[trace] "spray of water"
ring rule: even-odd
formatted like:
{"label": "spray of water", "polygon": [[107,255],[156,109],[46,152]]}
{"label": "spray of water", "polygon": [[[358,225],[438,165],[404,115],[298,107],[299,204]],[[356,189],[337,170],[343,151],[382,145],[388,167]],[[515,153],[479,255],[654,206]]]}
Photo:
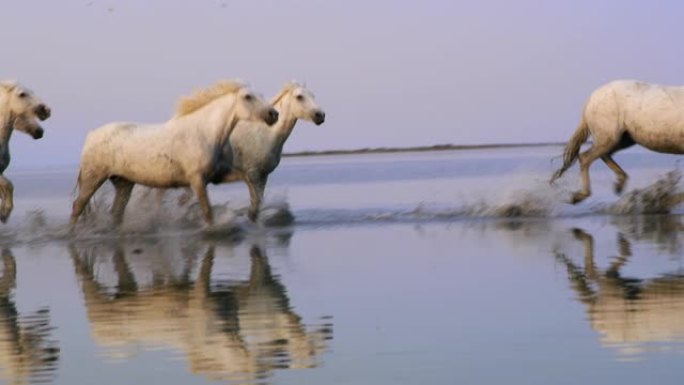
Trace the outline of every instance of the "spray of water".
{"label": "spray of water", "polygon": [[66,218],[55,218],[40,209],[29,211],[23,219],[0,228],[0,240],[6,244],[58,240],[89,239],[185,234],[226,238],[257,229],[280,228],[295,225],[339,225],[379,223],[447,221],[456,220],[550,218],[571,217],[593,215],[638,215],[671,213],[684,199],[684,192],[680,191],[681,172],[675,168],[645,187],[633,189],[611,203],[586,203],[576,206],[567,203],[570,185],[562,184],[551,186],[539,175],[519,173],[509,177],[502,177],[497,189],[490,188],[483,192],[465,191],[454,197],[453,204],[418,202],[413,207],[397,206],[348,209],[325,208],[291,211],[286,197],[270,197],[261,209],[259,226],[255,226],[246,219],[248,202],[230,202],[213,205],[216,226],[207,228],[202,220],[199,208],[194,199],[178,201],[178,193],[166,193],[162,199],[153,189],[135,189],[126,212],[124,223],[119,229],[114,229],[109,211],[113,195],[112,188],[104,188],[94,198],[86,213],[73,231],[68,225]]}
{"label": "spray of water", "polygon": [[674,208],[684,200],[684,194],[680,189],[680,183],[683,175],[679,169],[675,169],[658,178],[655,182],[641,189],[634,189],[625,194],[616,202],[600,211],[608,214],[619,215],[665,214],[671,213]]}

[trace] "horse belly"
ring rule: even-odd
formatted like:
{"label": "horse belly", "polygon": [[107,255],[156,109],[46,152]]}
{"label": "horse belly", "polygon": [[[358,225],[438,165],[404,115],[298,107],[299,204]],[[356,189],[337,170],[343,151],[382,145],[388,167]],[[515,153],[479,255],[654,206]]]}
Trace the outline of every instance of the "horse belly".
{"label": "horse belly", "polygon": [[666,123],[657,123],[659,124],[644,125],[636,129],[628,129],[628,132],[636,143],[650,150],[657,152],[675,154],[684,154],[684,125],[669,125]]}
{"label": "horse belly", "polygon": [[158,187],[162,188],[187,186],[188,184],[182,169],[179,168],[170,161],[152,161],[147,159],[143,161],[138,161],[131,159],[117,162],[112,168],[110,172],[111,176],[121,177],[135,183],[151,187]]}

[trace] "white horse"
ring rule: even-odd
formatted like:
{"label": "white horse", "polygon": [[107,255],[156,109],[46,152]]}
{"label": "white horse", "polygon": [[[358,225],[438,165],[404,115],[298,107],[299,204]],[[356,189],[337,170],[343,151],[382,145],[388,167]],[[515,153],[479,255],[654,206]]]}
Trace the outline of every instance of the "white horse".
{"label": "white horse", "polygon": [[[551,183],[560,177],[579,158],[582,188],[573,194],[571,203],[577,203],[585,199],[591,194],[588,170],[593,161],[600,158],[616,174],[615,193],[621,194],[628,176],[611,156],[616,152],[636,144],[657,152],[679,154],[684,154],[684,87],[677,87],[651,84],[632,80],[623,80],[609,83],[595,90],[585,103],[584,110],[578,127],[565,148],[562,167],[553,174]],[[580,148],[591,134],[592,146],[579,155]]]}
{"label": "white horse", "polygon": [[50,109],[44,104],[29,90],[14,81],[0,81],[0,198],[3,202],[0,206],[0,221],[5,224],[13,208],[13,184],[6,178],[2,174],[10,163],[9,142],[14,129],[28,134],[35,139],[40,139],[45,132],[37,121],[47,119],[50,115]]}
{"label": "white horse", "polygon": [[309,121],[319,125],[325,121],[325,112],[317,105],[313,93],[297,82],[288,82],[272,100],[271,104],[279,113],[279,121],[270,127],[260,122],[247,121],[238,123],[224,148],[222,157],[225,161],[215,172],[215,178],[210,181],[215,184],[227,183],[242,180],[247,184],[250,193],[251,203],[248,215],[250,220],[256,221],[269,174],[273,172],[279,164],[284,144],[291,134],[298,119]]}
{"label": "white horse", "polygon": [[188,97],[181,99],[174,117],[164,124],[147,125],[132,123],[112,123],[101,127],[89,133],[83,147],[77,185],[78,195],[73,204],[71,223],[73,227],[91,197],[108,178],[115,186],[115,195],[112,211],[114,225],[120,225],[134,184],[164,188],[190,186],[196,195],[202,210],[204,219],[209,226],[213,223],[213,217],[206,190],[207,183],[215,178],[214,172],[217,164],[222,163],[223,147],[236,124],[241,120],[259,120],[271,125],[277,121],[278,113],[259,96],[244,84],[234,81],[222,81],[210,87],[197,91]]}

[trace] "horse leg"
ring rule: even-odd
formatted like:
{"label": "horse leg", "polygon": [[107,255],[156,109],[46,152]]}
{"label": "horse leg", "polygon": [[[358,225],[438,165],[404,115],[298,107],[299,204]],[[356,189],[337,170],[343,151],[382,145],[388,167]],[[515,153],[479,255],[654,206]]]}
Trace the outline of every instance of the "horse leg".
{"label": "horse leg", "polygon": [[616,152],[626,148],[630,147],[636,143],[634,141],[628,133],[624,133],[616,146],[612,148],[608,154],[602,156],[601,158],[606,165],[616,174],[617,179],[614,185],[614,189],[615,193],[619,195],[623,190],[626,181],[628,177],[624,170],[612,159],[612,155]]}
{"label": "horse leg", "polygon": [[113,223],[115,227],[121,226],[125,209],[130,198],[134,185],[135,184],[126,179],[117,177],[111,179],[112,182],[115,188],[115,197],[112,205],[111,212],[113,219]]}
{"label": "horse leg", "polygon": [[193,191],[197,197],[198,202],[202,211],[203,217],[205,221],[209,226],[213,225],[213,214],[212,210],[206,189],[206,184],[201,176],[200,178],[196,178],[191,182],[190,186]]}
{"label": "horse leg", "polygon": [[256,222],[260,208],[264,193],[265,187],[267,180],[267,176],[259,173],[254,174],[247,175],[247,185],[249,189],[250,195],[250,208],[248,212],[248,217],[251,222]]}
{"label": "horse leg", "polygon": [[0,222],[6,223],[10,215],[13,208],[13,185],[7,178],[0,174],[0,199],[2,199],[2,203],[0,207]]}
{"label": "horse leg", "polygon": [[619,195],[622,193],[625,183],[627,179],[627,175],[623,169],[613,160],[611,155],[608,154],[601,157],[603,161],[616,175],[617,179],[614,185],[614,190],[615,194]]}
{"label": "horse leg", "polygon": [[596,143],[586,151],[579,155],[580,172],[582,185],[580,190],[574,193],[571,199],[571,203],[574,204],[581,202],[591,195],[589,172],[589,168],[594,161],[610,151],[604,146],[596,145]]}
{"label": "horse leg", "polygon": [[73,228],[93,194],[99,189],[106,180],[106,176],[100,176],[96,178],[90,178],[87,180],[79,180],[79,195],[74,201],[72,207],[72,212],[70,220],[70,224]]}

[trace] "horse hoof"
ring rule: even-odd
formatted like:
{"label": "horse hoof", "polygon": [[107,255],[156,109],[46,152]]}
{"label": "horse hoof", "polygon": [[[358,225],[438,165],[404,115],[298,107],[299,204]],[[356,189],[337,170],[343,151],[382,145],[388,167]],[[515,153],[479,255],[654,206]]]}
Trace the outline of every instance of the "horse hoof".
{"label": "horse hoof", "polygon": [[249,212],[247,216],[248,216],[249,221],[253,223],[256,223],[258,218],[258,214],[257,213]]}
{"label": "horse hoof", "polygon": [[10,215],[11,211],[7,210],[3,210],[1,211],[0,212],[0,222],[4,224],[5,223],[7,222]]}
{"label": "horse hoof", "polygon": [[586,195],[582,193],[574,193],[571,198],[570,203],[574,205],[586,199],[588,195]]}
{"label": "horse hoof", "polygon": [[621,195],[624,189],[624,183],[616,183],[614,186],[614,193],[617,195]]}

